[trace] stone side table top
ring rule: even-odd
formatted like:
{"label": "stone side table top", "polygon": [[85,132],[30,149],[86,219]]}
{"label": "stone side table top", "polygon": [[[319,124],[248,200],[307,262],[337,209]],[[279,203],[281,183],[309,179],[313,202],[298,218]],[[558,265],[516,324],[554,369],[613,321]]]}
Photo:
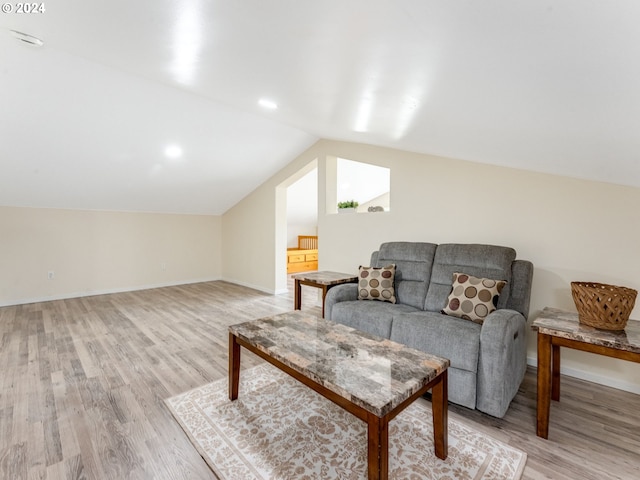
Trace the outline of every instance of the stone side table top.
{"label": "stone side table top", "polygon": [[313,282],[319,285],[335,285],[354,282],[358,279],[357,275],[352,274],[328,271],[317,271],[315,272],[310,272],[295,274],[291,276],[296,280],[300,280],[309,282]]}
{"label": "stone side table top", "polygon": [[640,353],[640,321],[630,319],[624,331],[610,331],[598,329],[579,323],[577,313],[554,308],[546,307],[534,321],[531,328],[541,333],[587,343],[636,353]]}
{"label": "stone side table top", "polygon": [[352,328],[298,311],[295,311],[230,326],[229,332],[258,349],[355,404],[380,417],[384,416],[448,368],[449,360],[415,350],[390,340],[360,332]]}

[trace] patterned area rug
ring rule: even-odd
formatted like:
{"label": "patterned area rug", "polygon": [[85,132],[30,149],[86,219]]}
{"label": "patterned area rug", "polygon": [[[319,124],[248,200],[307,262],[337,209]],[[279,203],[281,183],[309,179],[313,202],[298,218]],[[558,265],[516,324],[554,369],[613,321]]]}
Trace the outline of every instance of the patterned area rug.
{"label": "patterned area rug", "polygon": [[[202,456],[219,478],[224,480],[257,479],[367,479],[366,452],[366,424],[310,389],[270,365],[266,364],[241,371],[239,397],[234,403],[228,400],[228,382],[226,378],[166,400],[171,411]],[[419,399],[389,423],[389,469],[391,479],[520,479],[526,461],[526,454],[449,418],[449,457],[444,461],[434,456],[430,403],[424,399]]]}

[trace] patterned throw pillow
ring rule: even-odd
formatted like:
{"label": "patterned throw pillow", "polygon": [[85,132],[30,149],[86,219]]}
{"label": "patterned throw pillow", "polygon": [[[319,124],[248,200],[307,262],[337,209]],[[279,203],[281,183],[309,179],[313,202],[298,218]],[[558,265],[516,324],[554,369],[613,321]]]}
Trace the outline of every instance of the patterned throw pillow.
{"label": "patterned throw pillow", "polygon": [[395,263],[381,268],[359,266],[358,300],[377,300],[390,302],[395,304],[396,300],[394,286],[395,268]]}
{"label": "patterned throw pillow", "polygon": [[453,274],[453,279],[452,290],[448,298],[447,304],[441,312],[448,315],[454,316],[482,324],[485,318],[492,312],[496,310],[499,297],[502,290],[507,282],[500,280],[495,280],[475,277],[464,273],[457,272]]}

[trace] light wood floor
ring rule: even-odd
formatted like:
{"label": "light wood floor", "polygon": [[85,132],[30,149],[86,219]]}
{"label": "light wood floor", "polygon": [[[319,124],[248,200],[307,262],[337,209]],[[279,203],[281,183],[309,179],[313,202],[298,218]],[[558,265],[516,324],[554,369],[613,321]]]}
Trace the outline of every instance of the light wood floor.
{"label": "light wood floor", "polygon": [[[227,325],[292,309],[292,295],[272,296],[221,281],[184,286],[0,308],[0,479],[211,479],[215,478],[163,404],[164,399],[227,375]],[[535,371],[530,370],[506,417],[499,419],[451,405],[450,415],[528,452],[525,479],[640,479],[640,396],[563,377],[561,403],[553,402],[549,441],[535,436]],[[304,287],[303,309],[320,312],[316,289]],[[244,351],[243,368],[261,361]]]}

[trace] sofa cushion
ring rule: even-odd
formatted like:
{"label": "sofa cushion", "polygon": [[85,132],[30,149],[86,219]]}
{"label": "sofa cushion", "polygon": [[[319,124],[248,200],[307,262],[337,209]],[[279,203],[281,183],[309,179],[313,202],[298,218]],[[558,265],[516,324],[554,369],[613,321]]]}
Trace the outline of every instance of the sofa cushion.
{"label": "sofa cushion", "polygon": [[396,264],[395,285],[395,293],[398,303],[412,306],[422,310],[430,280],[433,261],[437,246],[436,244],[419,242],[388,242],[382,244],[377,254],[372,256],[372,266],[381,267],[391,264]]}
{"label": "sofa cushion", "polygon": [[358,300],[376,300],[389,302],[395,304],[396,300],[394,287],[395,269],[395,263],[384,267],[359,267],[358,284]]}
{"label": "sofa cushion", "polygon": [[506,283],[506,281],[481,278],[459,272],[455,272],[453,278],[451,292],[448,297],[446,306],[441,312],[445,314],[476,322],[482,324],[487,315],[495,311],[502,290]]}
{"label": "sofa cushion", "polygon": [[451,367],[477,373],[479,352],[481,325],[470,321],[433,312],[414,312],[407,314],[395,315],[392,325],[390,339],[408,346],[428,353],[447,358],[451,361]]}
{"label": "sofa cushion", "polygon": [[515,249],[498,246],[474,244],[443,244],[438,246],[434,259],[431,278],[424,306],[424,310],[435,312],[439,312],[445,307],[451,288],[451,280],[454,272],[463,272],[481,278],[501,279],[507,282],[507,286],[502,290],[498,303],[498,308],[505,308],[508,302],[512,268],[516,255]]}
{"label": "sofa cushion", "polygon": [[395,315],[419,310],[414,307],[400,304],[393,304],[386,302],[370,302],[354,300],[336,303],[332,308],[330,320],[343,324],[368,333],[386,338],[390,337],[392,321]]}

